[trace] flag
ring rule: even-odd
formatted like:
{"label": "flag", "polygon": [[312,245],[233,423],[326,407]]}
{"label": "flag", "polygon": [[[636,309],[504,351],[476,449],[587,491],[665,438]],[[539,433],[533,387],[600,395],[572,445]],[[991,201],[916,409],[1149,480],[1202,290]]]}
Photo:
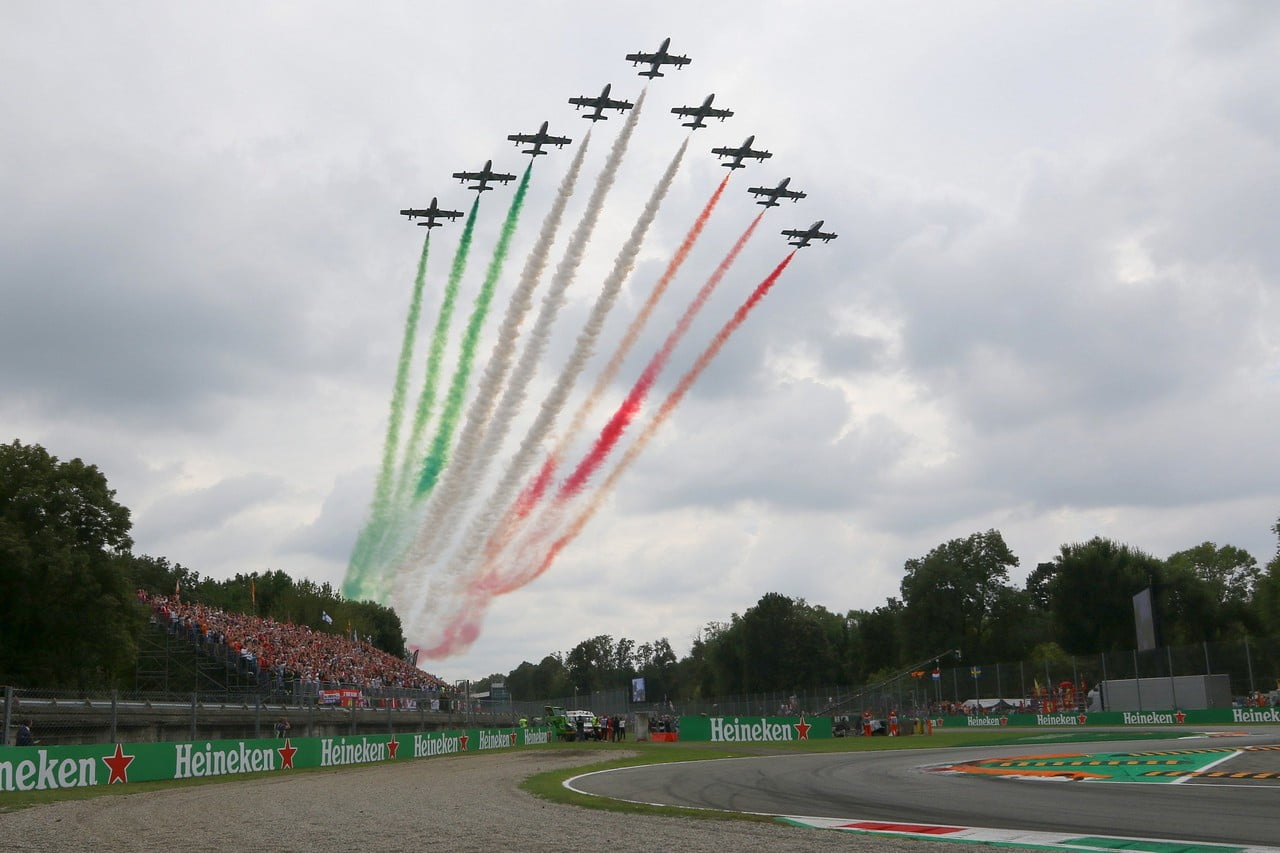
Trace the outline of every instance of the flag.
{"label": "flag", "polygon": [[325,623],[329,624],[333,624],[333,619],[326,611],[322,611],[322,619]]}
{"label": "flag", "polygon": [[174,594],[175,598],[180,597],[180,579],[175,576],[175,587]]}
{"label": "flag", "polygon": [[256,607],[256,583],[255,579],[251,578],[251,601],[255,609]]}

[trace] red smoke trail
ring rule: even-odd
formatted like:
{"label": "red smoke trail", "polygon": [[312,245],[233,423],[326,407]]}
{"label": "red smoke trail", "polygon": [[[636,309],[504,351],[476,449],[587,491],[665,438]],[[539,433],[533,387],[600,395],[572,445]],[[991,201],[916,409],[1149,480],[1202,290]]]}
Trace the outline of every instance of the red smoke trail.
{"label": "red smoke trail", "polygon": [[622,458],[592,499],[572,522],[565,532],[555,541],[534,568],[524,570],[502,582],[494,576],[496,571],[482,572],[478,578],[476,586],[492,595],[506,594],[524,586],[544,573],[563,549],[575,539],[601,506],[620,478],[645,448],[657,431],[682,400],[692,386],[757,304],[763,299],[795,255],[794,250],[763,280],[718,333],[663,403],[658,412]]}
{"label": "red smoke trail", "polygon": [[697,294],[661,347],[651,359],[630,393],[601,432],[595,444],[573,473],[564,481],[557,498],[560,502],[579,493],[590,477],[604,461],[643,404],[651,387],[669,360],[675,348],[687,332],[693,321],[749,240],[764,214],[763,210],[750,224]]}
{"label": "red smoke trail", "polygon": [[690,228],[660,279],[656,282],[643,306],[633,319],[605,369],[601,374],[537,476],[524,490],[491,534],[485,545],[486,560],[494,560],[510,542],[514,534],[516,522],[528,516],[541,499],[570,443],[583,427],[588,416],[616,375],[657,305],[693,248],[725,190],[732,174],[732,170],[722,180]]}

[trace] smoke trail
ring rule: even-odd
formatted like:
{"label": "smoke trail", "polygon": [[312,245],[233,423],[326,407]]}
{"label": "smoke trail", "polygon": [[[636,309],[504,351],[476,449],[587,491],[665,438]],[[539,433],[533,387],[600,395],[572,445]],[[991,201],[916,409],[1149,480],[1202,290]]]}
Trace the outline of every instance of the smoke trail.
{"label": "smoke trail", "polygon": [[502,516],[503,509],[516,497],[518,487],[544,438],[551,429],[573,386],[593,351],[595,342],[624,282],[632,269],[646,233],[656,215],[683,158],[687,145],[682,145],[667,168],[615,260],[614,266],[604,283],[586,323],[565,366],[539,412],[483,512],[474,518],[458,550],[441,576],[433,581],[432,587],[438,591],[447,584],[457,582],[473,560],[487,538],[486,533]]}
{"label": "smoke trail", "polygon": [[[642,93],[614,143],[580,220],[556,269],[525,348],[508,384],[480,448],[471,482],[474,486],[480,484],[486,463],[496,455],[522,403],[538,362],[549,341],[552,325],[564,301],[564,293],[573,280],[637,123],[648,89]],[[410,629],[428,599],[434,609],[441,578],[432,579],[429,589],[425,583],[425,573],[413,578],[413,567],[430,564],[439,554],[444,545],[442,536],[425,537],[425,530],[420,530],[407,559],[399,571],[396,599],[409,605],[397,608],[408,615]],[[446,510],[450,518],[457,518],[474,494],[474,488]],[[489,522],[476,519],[472,526]]]}
{"label": "smoke trail", "polygon": [[[601,506],[620,478],[641,453],[734,332],[740,327],[754,307],[764,298],[795,255],[794,249],[757,287],[716,335],[666,399],[654,417],[627,451],[590,501],[540,560],[535,556],[535,564],[532,569],[527,568],[502,582],[496,582],[492,574],[480,578],[491,595],[506,594],[527,584],[544,573],[563,549],[576,538]],[[464,636],[467,632],[454,629],[454,636]],[[462,649],[453,649],[448,653],[455,653]]]}
{"label": "smoke trail", "polygon": [[470,375],[480,332],[484,322],[515,231],[528,187],[533,165],[532,161],[526,169],[514,196],[491,261],[463,337],[459,361],[448,391],[446,402],[436,434],[432,441],[417,487],[417,497],[421,498],[433,489],[443,467],[447,464],[449,447],[462,409],[467,381]]}
{"label": "smoke trail", "polygon": [[642,405],[649,391],[694,320],[753,234],[763,215],[763,210],[749,225],[688,306],[675,327],[647,365],[630,393],[601,432],[594,446],[563,484],[558,497],[560,501],[578,494],[592,474],[604,461]]}
{"label": "smoke trail", "polygon": [[[520,495],[502,525],[504,527],[527,515],[542,497],[569,445],[581,431],[588,417],[617,373],[667,288],[687,258],[720,199],[732,174],[730,171],[721,182],[692,226],[662,275],[655,284],[648,298],[625,332],[621,342],[585,400],[579,408],[535,479]],[[495,556],[496,541],[488,549],[487,557]]]}
{"label": "smoke trail", "polygon": [[[633,267],[647,230],[656,214],[687,149],[687,139],[674,156],[662,178],[654,189],[645,208],[619,253],[564,369],[542,405],[541,409],[483,514],[476,519],[462,550],[450,564],[448,574],[454,578],[459,576],[484,543],[506,538],[508,526],[501,523],[507,515],[502,509],[515,503],[519,495],[518,487],[528,470],[540,445],[552,428],[575,383],[593,352],[596,340],[623,284]],[[487,526],[490,532],[486,537],[482,526]]]}
{"label": "smoke trail", "polygon": [[519,450],[490,501],[485,513],[478,517],[463,548],[450,564],[449,576],[458,577],[474,558],[486,539],[482,525],[487,523],[490,528],[502,517],[498,513],[512,501],[514,491],[527,472],[542,441],[552,428],[573,386],[594,350],[594,344],[621,287],[631,270],[647,230],[656,214],[682,159],[686,146],[682,145],[652,194],[644,211],[616,259],[614,268],[606,281],[565,367],[552,390],[544,401],[536,421],[523,439]]}
{"label": "smoke trail", "polygon": [[447,339],[447,335],[457,297],[460,282],[464,274],[472,238],[479,202],[479,194],[471,209],[454,258],[430,346],[424,386],[419,397],[411,433],[404,456],[396,491],[397,502],[402,502],[406,496],[418,463],[422,456],[423,433],[434,405],[436,388]]}
{"label": "smoke trail", "polygon": [[343,584],[343,595],[350,599],[356,598],[360,591],[361,581],[372,555],[383,538],[388,521],[387,512],[390,502],[396,452],[399,448],[399,435],[402,422],[413,348],[419,321],[431,232],[428,228],[417,269],[393,388],[388,429],[384,445],[381,468],[376,482],[368,520],[357,538]]}
{"label": "smoke trail", "polygon": [[490,453],[479,453],[500,392],[511,368],[521,325],[532,304],[533,295],[544,271],[568,201],[573,194],[591,139],[589,130],[584,137],[547,215],[512,295],[492,354],[487,364],[475,398],[472,402],[452,463],[444,471],[437,489],[432,492],[419,538],[429,542],[435,542],[445,522],[450,521],[465,505],[461,492],[473,486],[472,469],[479,458],[486,465]]}

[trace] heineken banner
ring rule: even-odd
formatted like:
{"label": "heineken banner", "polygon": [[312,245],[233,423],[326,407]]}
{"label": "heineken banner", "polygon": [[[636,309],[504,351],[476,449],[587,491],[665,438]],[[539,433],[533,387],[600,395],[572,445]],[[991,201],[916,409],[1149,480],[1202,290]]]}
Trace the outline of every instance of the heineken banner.
{"label": "heineken banner", "polygon": [[1280,723],[1280,707],[1258,707],[1226,709],[1129,711],[1109,712],[1082,712],[1064,711],[1044,714],[1022,713],[934,717],[933,722],[935,729],[971,728],[1030,727],[1096,726],[1182,726]]}
{"label": "heineken banner", "polygon": [[281,772],[299,768],[329,767],[505,749],[528,745],[549,745],[552,741],[551,730],[545,727],[506,729],[486,729],[387,735],[121,744],[80,746],[0,747],[0,792],[41,790],[146,781],[193,778],[263,772]]}
{"label": "heineken banner", "polygon": [[679,724],[679,741],[740,742],[776,742],[797,741],[832,737],[832,719],[828,717],[818,717],[807,720],[803,717],[713,716],[681,716]]}

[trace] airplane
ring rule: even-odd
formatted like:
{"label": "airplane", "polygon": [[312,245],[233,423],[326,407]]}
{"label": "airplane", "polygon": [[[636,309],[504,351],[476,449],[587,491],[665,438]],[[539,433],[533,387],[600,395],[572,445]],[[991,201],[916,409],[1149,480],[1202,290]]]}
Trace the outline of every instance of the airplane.
{"label": "airplane", "polygon": [[411,221],[416,217],[424,217],[427,221],[415,223],[420,226],[424,226],[428,228],[438,227],[446,223],[434,221],[438,218],[446,219],[451,221],[464,215],[461,211],[444,210],[438,207],[437,200],[434,196],[430,205],[427,209],[413,209],[401,210],[400,214],[408,217]]}
{"label": "airplane", "polygon": [[755,151],[750,147],[755,138],[753,135],[748,137],[741,146],[737,148],[720,147],[711,149],[719,157],[733,157],[732,162],[721,164],[731,169],[746,168],[742,162],[743,158],[751,158],[759,160],[769,159],[772,155],[769,151]]}
{"label": "airplane", "polygon": [[453,173],[452,177],[460,179],[460,182],[474,181],[478,182],[473,186],[467,187],[480,193],[494,188],[487,185],[492,181],[497,181],[504,184],[515,179],[516,175],[492,172],[492,161],[488,160],[479,172],[465,172]]}
{"label": "airplane", "polygon": [[651,66],[648,70],[637,72],[642,76],[653,77],[665,76],[659,69],[661,65],[674,65],[677,71],[692,61],[686,56],[674,56],[667,52],[670,42],[669,36],[662,43],[656,53],[645,53],[641,52],[626,55],[626,61],[633,61],[633,67],[645,63]]}
{"label": "airplane", "polygon": [[574,104],[576,109],[584,107],[592,107],[594,112],[585,113],[583,117],[592,121],[607,120],[608,117],[603,114],[603,110],[612,109],[622,112],[631,109],[634,105],[630,102],[608,98],[612,84],[606,84],[598,97],[579,96],[568,99],[569,103]]}
{"label": "airplane", "polygon": [[768,207],[779,206],[778,198],[785,198],[790,199],[794,202],[806,197],[806,193],[787,189],[791,177],[786,177],[780,181],[776,187],[755,187],[749,188],[748,192],[754,195],[768,197],[764,200],[760,200],[755,203]]}
{"label": "airplane", "polygon": [[836,238],[837,234],[820,230],[825,220],[818,220],[807,229],[789,229],[781,231],[782,234],[796,239],[787,241],[790,245],[802,248],[811,245],[812,240],[820,239],[825,243]]}
{"label": "airplane", "polygon": [[521,153],[529,154],[534,157],[547,154],[547,151],[542,150],[542,145],[555,145],[559,147],[569,144],[572,140],[566,137],[553,136],[548,133],[548,122],[544,121],[538,131],[532,134],[517,133],[507,136],[508,140],[515,142],[517,147],[522,144],[530,144],[534,147],[525,150]]}
{"label": "airplane", "polygon": [[693,122],[682,122],[682,125],[695,129],[706,126],[704,119],[714,117],[723,120],[734,115],[733,110],[713,108],[712,104],[715,94],[711,93],[699,107],[685,106],[670,109],[672,113],[682,117],[694,117]]}

